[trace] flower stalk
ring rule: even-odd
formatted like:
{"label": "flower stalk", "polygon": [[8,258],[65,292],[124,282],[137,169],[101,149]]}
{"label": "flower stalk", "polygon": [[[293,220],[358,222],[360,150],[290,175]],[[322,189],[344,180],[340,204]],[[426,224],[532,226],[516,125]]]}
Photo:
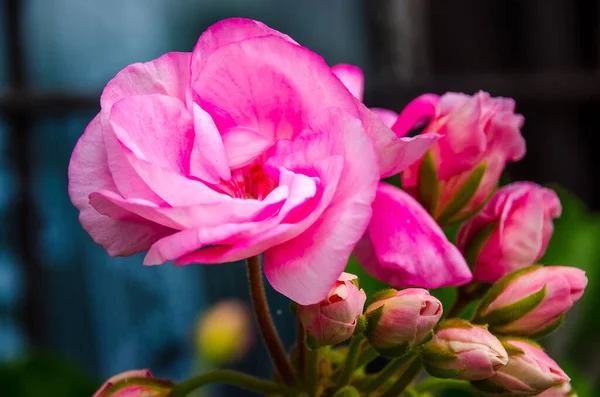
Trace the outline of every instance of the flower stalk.
{"label": "flower stalk", "polygon": [[280,378],[285,385],[290,386],[296,383],[296,377],[292,366],[288,358],[270,313],[265,293],[263,282],[259,255],[247,258],[247,263],[250,291],[252,301],[256,319],[262,336],[274,366]]}

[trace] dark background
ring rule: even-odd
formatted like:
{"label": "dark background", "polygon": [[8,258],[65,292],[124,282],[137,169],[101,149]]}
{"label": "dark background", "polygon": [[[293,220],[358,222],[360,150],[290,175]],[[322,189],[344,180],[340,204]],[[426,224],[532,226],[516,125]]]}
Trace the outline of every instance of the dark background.
{"label": "dark background", "polygon": [[[572,236],[571,230],[594,230],[573,240],[572,250],[589,253],[598,244],[599,224],[582,224],[597,218],[586,211],[600,206],[594,139],[600,129],[600,1],[545,0],[459,1],[393,0],[288,0],[0,0],[0,363],[8,363],[9,372],[0,373],[0,382],[34,373],[49,382],[50,368],[80,379],[84,388],[124,369],[150,367],[156,375],[181,379],[194,369],[192,337],[197,316],[209,304],[226,297],[247,297],[245,271],[241,265],[142,268],[140,256],[112,259],[83,232],[67,194],[66,168],[75,142],[99,108],[99,96],[105,83],[128,63],[150,60],[168,51],[191,51],[199,35],[211,24],[225,17],[240,16],[261,20],[324,56],[329,63],[355,63],[366,71],[366,104],[398,110],[414,97],[426,92],[462,91],[471,94],[480,89],[516,99],[518,112],[527,117],[523,132],[529,148],[525,159],[508,167],[510,178],[558,184],[575,193],[584,203],[571,199],[577,210],[567,209],[564,236]],[[593,328],[599,300],[588,302],[588,318],[580,314],[547,343],[557,358],[578,352],[565,366],[574,365],[586,384],[593,384],[600,375],[598,341],[581,341],[581,329]],[[286,300],[271,291],[274,312],[287,344],[293,341],[294,329]],[[240,366],[266,376],[270,368],[260,345]],[[596,262],[561,264],[600,266],[600,256],[594,252]],[[561,261],[563,249],[551,247]]]}

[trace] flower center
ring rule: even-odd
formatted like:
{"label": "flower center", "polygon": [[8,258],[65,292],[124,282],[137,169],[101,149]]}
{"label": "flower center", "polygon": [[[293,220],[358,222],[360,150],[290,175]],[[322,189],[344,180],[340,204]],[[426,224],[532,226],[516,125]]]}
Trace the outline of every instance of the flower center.
{"label": "flower center", "polygon": [[252,199],[262,200],[276,187],[276,183],[265,171],[261,164],[255,164],[234,171],[230,181],[222,181],[221,188],[225,193],[229,194],[233,198]]}

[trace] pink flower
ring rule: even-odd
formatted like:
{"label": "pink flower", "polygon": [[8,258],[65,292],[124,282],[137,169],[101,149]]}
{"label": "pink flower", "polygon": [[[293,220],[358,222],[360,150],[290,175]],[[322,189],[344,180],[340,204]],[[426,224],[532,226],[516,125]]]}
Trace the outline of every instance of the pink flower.
{"label": "pink flower", "polygon": [[508,364],[500,369],[490,378],[472,383],[475,387],[492,395],[534,396],[550,388],[569,382],[569,378],[562,370],[539,346],[527,341],[511,339],[505,339],[503,343],[509,355]]}
{"label": "pink flower", "polygon": [[394,133],[347,91],[320,57],[282,34],[258,22],[244,19],[228,19],[211,26],[200,38],[192,53],[169,53],[149,62],[129,65],[107,84],[101,98],[101,111],[89,125],[74,150],[69,169],[69,193],[85,230],[112,255],[129,255],[148,250],[144,263],[149,266],[174,260],[176,265],[232,262],[263,253],[265,274],[274,288],[300,304],[319,303],[339,277],[356,242],[363,234],[369,221],[379,172],[390,172],[407,153],[413,153],[413,143],[398,140]]}
{"label": "pink flower", "polygon": [[114,376],[105,382],[101,387],[92,397],[165,397],[170,393],[174,385],[172,382],[153,379],[149,370],[130,370]]}
{"label": "pink flower", "polygon": [[[409,195],[390,185],[380,182],[373,206],[373,215],[366,234],[356,247],[355,254],[356,258],[372,276],[397,288],[416,286],[432,288],[467,284],[473,277],[464,259],[456,247],[449,242],[441,229],[423,207]],[[381,178],[385,178],[400,172],[420,158],[440,136],[432,132],[410,137],[406,136],[413,129],[426,124],[434,115],[437,96],[425,95],[409,104],[399,115],[392,111],[384,109],[371,109],[379,118],[395,132],[397,145],[404,142],[407,149],[393,160],[394,167],[382,167]],[[364,78],[360,69],[354,66],[341,64],[333,67],[335,73],[357,99],[362,100]]]}
{"label": "pink flower", "polygon": [[443,311],[441,303],[438,299],[430,295],[427,290],[414,288],[398,291],[391,289],[375,295],[372,302],[365,311],[368,323],[365,333],[371,345],[382,354],[389,356],[401,355],[411,347],[420,343],[429,335],[439,320]]}
{"label": "pink flower", "polygon": [[457,245],[467,258],[473,253],[474,279],[492,283],[507,274],[535,263],[543,256],[553,231],[552,219],[560,216],[561,206],[559,199],[554,191],[529,182],[519,182],[505,186],[497,191],[481,212],[464,224],[458,232]]}
{"label": "pink flower", "polygon": [[582,296],[587,283],[587,279],[583,270],[573,267],[551,266],[547,267],[533,266],[509,275],[499,281],[487,294],[478,310],[475,321],[481,324],[488,324],[494,332],[513,335],[530,336],[540,337],[554,330],[562,321],[565,312],[569,310]]}
{"label": "pink flower", "polygon": [[[433,164],[437,173],[439,195],[432,211],[437,219],[442,218],[445,223],[461,217],[472,212],[481,205],[493,190],[507,162],[520,160],[525,155],[525,142],[520,132],[524,120],[523,116],[514,113],[515,104],[514,100],[500,97],[493,98],[487,93],[481,91],[472,96],[460,93],[447,93],[440,97],[429,95],[415,99],[416,103],[425,101],[435,107],[435,112],[423,133],[437,132],[445,136],[432,147]],[[452,208],[448,205],[471,174],[485,162],[485,171],[469,202],[465,205]],[[422,160],[412,164],[402,175],[403,186],[415,197],[419,197],[419,183],[431,183],[431,181],[419,181],[419,170]]]}
{"label": "pink flower", "polygon": [[357,319],[362,313],[366,298],[365,292],[354,284],[357,276],[343,272],[338,281],[330,291],[325,299],[318,303],[308,306],[298,305],[296,313],[312,341],[318,346],[334,345],[343,342],[351,337],[357,325]]}
{"label": "pink flower", "polygon": [[501,342],[484,327],[475,326],[464,320],[452,319],[442,322],[432,340],[423,346],[422,359],[429,373],[439,378],[451,378],[465,380],[479,380],[491,377],[498,370],[508,363],[508,355]]}

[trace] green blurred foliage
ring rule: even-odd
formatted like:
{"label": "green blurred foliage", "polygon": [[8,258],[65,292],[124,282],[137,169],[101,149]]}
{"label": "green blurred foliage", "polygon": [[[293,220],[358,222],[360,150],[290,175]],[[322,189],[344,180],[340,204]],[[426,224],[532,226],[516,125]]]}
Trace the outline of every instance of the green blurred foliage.
{"label": "green blurred foliage", "polygon": [[80,397],[91,396],[100,386],[99,381],[90,376],[70,362],[48,353],[35,353],[28,356],[0,367],[0,396],[33,397],[55,396],[60,397]]}

